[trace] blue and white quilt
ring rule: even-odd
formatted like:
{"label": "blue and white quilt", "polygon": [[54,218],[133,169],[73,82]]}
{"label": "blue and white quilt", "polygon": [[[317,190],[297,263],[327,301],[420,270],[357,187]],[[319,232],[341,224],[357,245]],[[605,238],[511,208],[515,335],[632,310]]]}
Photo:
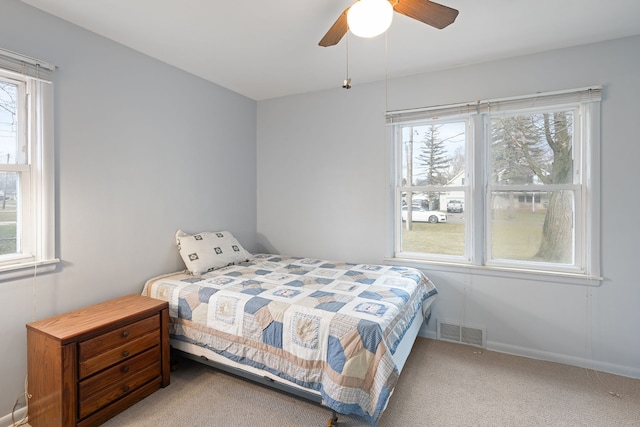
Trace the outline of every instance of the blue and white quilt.
{"label": "blue and white quilt", "polygon": [[395,387],[399,374],[392,358],[398,344],[416,316],[425,299],[437,293],[435,286],[419,270],[401,267],[358,264],[260,254],[243,263],[226,267],[198,276],[183,272],[151,279],[146,284],[142,294],[169,302],[171,322],[171,338],[203,346],[239,363],[259,368],[321,394],[325,405],[339,413],[360,415],[375,425]]}

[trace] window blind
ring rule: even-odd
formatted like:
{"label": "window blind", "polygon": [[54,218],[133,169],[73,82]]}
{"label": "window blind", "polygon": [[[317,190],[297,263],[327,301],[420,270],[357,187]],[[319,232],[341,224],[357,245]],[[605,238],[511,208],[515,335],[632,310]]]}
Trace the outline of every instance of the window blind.
{"label": "window blind", "polygon": [[550,106],[574,105],[580,103],[601,101],[601,87],[595,86],[591,87],[571,90],[558,92],[540,93],[522,97],[516,97],[499,99],[483,101],[479,102],[479,112],[499,112],[506,111],[513,112],[519,110],[530,110],[540,108],[546,108]]}
{"label": "window blind", "polygon": [[386,124],[407,123],[417,121],[432,120],[436,120],[441,117],[462,116],[477,112],[477,105],[473,103],[462,103],[464,104],[459,104],[443,106],[438,106],[418,109],[393,111],[386,113]]}
{"label": "window blind", "polygon": [[55,65],[6,50],[0,48],[0,68],[13,72],[48,82],[52,81]]}
{"label": "window blind", "polygon": [[523,110],[527,110],[546,107],[550,105],[574,104],[579,103],[601,101],[601,86],[589,87],[564,91],[541,93],[526,96],[495,99],[441,106],[408,110],[391,111],[386,113],[386,124],[408,123],[418,121],[435,120],[441,117],[463,116],[478,113]]}

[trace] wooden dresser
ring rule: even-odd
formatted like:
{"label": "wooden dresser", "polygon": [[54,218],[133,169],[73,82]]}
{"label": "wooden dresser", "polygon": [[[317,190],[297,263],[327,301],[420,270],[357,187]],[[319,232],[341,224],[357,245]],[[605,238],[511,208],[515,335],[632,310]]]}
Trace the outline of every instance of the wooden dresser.
{"label": "wooden dresser", "polygon": [[31,427],[97,426],[162,387],[168,386],[170,381],[169,356],[169,326],[168,303],[140,295],[130,295],[27,324],[28,369],[28,391],[30,395],[28,406],[28,420]]}

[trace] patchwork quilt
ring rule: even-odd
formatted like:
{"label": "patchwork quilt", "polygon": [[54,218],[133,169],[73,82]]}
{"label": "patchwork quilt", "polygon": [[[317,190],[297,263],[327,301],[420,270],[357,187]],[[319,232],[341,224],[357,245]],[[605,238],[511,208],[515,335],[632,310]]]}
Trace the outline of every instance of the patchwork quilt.
{"label": "patchwork quilt", "polygon": [[360,415],[374,425],[385,408],[400,374],[392,358],[398,344],[418,313],[425,299],[438,293],[435,287],[420,270],[402,267],[358,264],[260,254],[241,264],[229,266],[197,276],[182,272],[151,279],[145,285],[143,294],[169,302],[171,322],[171,338],[197,344],[237,362],[259,368],[321,394],[325,405],[339,413]]}

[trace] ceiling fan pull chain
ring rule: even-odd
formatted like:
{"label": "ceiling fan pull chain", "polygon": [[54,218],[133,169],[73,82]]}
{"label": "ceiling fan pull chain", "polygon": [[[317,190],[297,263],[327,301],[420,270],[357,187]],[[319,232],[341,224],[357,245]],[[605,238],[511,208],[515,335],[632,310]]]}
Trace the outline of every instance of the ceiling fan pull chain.
{"label": "ceiling fan pull chain", "polygon": [[343,88],[346,89],[350,89],[351,87],[351,79],[349,76],[349,36],[347,32],[346,37],[346,78],[343,83]]}

